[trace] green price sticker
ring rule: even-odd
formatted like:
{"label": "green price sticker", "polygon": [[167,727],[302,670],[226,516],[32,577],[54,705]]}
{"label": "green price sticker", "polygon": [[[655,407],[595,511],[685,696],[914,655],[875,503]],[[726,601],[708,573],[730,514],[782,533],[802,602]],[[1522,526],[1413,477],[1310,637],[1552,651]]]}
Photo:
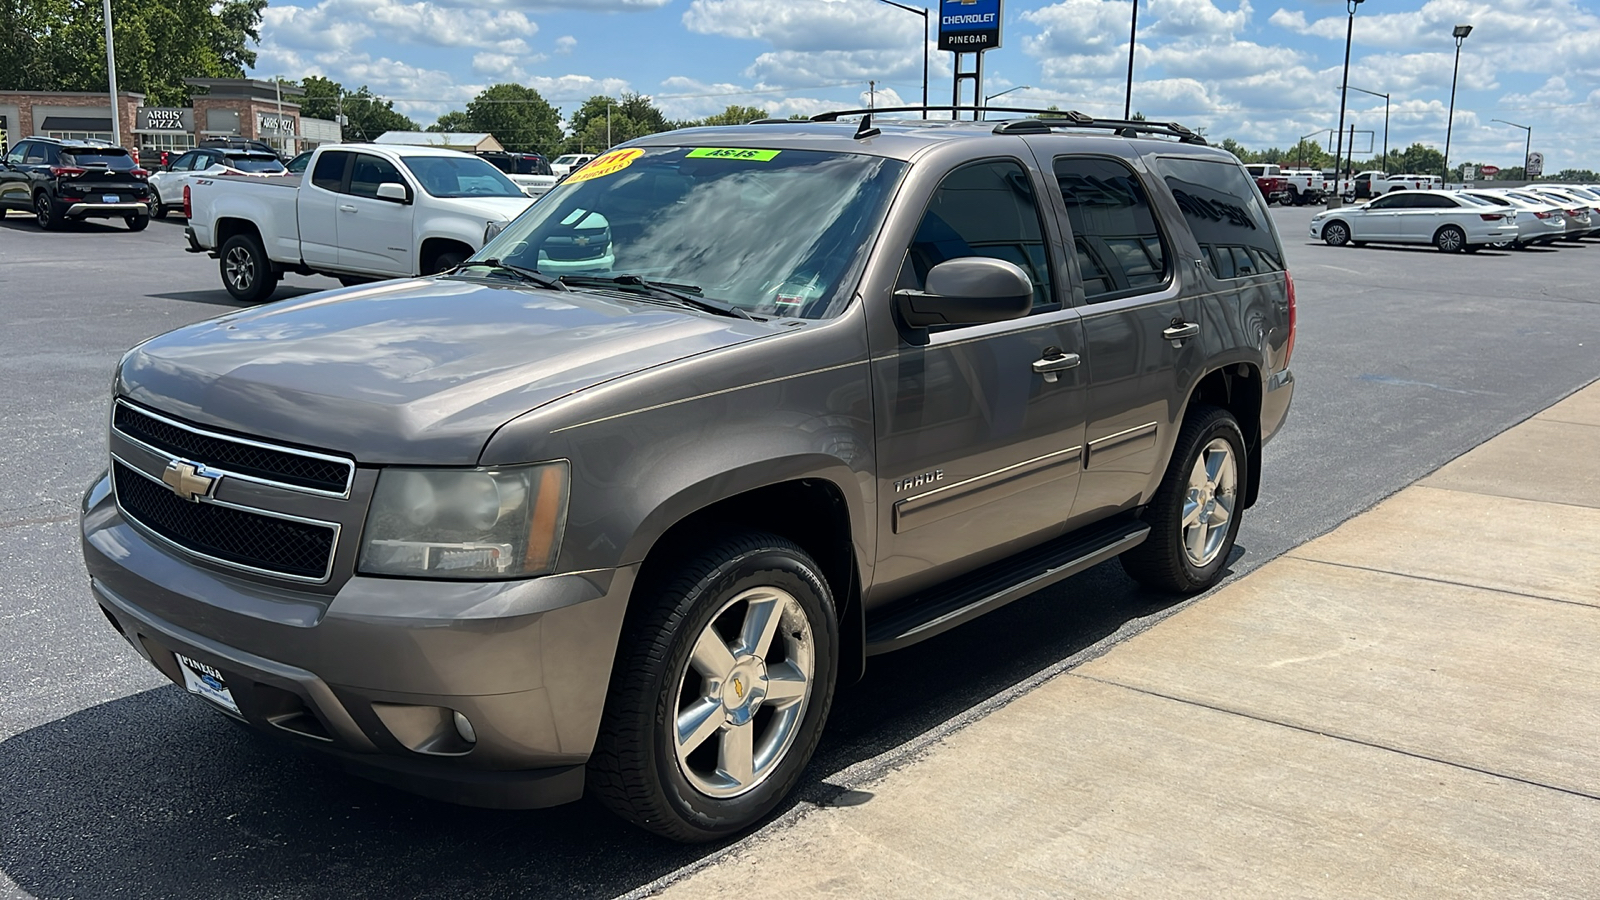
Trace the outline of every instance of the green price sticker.
{"label": "green price sticker", "polygon": [[690,151],[686,158],[694,159],[699,158],[715,158],[765,162],[770,161],[782,152],[778,150],[727,148],[697,148]]}

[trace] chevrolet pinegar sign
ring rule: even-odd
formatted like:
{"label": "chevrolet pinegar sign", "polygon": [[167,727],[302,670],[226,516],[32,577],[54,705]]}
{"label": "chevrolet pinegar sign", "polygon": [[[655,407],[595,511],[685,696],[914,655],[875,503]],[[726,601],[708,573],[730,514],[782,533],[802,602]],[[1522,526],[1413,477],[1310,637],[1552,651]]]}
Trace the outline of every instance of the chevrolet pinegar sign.
{"label": "chevrolet pinegar sign", "polygon": [[979,52],[998,48],[1001,44],[1002,0],[941,0],[939,18],[938,49],[960,52]]}

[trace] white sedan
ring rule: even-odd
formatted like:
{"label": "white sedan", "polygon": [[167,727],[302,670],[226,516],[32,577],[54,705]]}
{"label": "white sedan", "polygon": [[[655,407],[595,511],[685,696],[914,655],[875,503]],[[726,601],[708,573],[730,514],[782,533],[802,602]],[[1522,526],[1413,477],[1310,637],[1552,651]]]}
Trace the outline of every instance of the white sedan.
{"label": "white sedan", "polygon": [[1390,192],[1365,204],[1323,211],[1311,220],[1310,234],[1332,246],[1358,246],[1367,242],[1413,244],[1430,244],[1445,252],[1474,252],[1486,245],[1514,241],[1518,238],[1517,211],[1485,207],[1474,201],[1461,200],[1454,193],[1426,190]]}
{"label": "white sedan", "polygon": [[1534,244],[1546,244],[1564,237],[1566,230],[1566,219],[1563,209],[1552,202],[1527,199],[1512,192],[1485,189],[1460,192],[1464,196],[1492,205],[1515,210],[1518,235],[1513,245],[1519,247]]}

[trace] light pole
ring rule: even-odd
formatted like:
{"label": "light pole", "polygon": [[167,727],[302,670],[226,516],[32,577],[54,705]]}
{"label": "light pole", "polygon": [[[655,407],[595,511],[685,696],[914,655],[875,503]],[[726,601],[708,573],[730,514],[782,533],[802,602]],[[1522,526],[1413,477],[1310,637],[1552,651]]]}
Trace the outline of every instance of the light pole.
{"label": "light pole", "polygon": [[[1304,167],[1305,163],[1304,157],[1303,144],[1309,137],[1320,135],[1328,133],[1328,129],[1320,129],[1321,130],[1302,136],[1297,140],[1296,147],[1299,151],[1297,158],[1302,168]],[[1334,169],[1337,171],[1337,161]]]}
{"label": "light pole", "polygon": [[1449,115],[1447,122],[1447,137],[1444,155],[1444,168],[1443,177],[1447,182],[1449,177],[1449,162],[1451,139],[1453,128],[1453,113],[1455,101],[1461,46],[1465,38],[1473,31],[1473,25],[1456,25],[1452,32],[1456,45],[1455,61],[1452,79],[1452,85]]}
{"label": "light pole", "polygon": [[1531,126],[1522,125],[1499,119],[1492,119],[1492,121],[1525,130],[1527,137],[1525,149],[1524,166],[1524,179],[1531,181],[1527,174],[1528,164],[1528,160],[1531,155]]}
{"label": "light pole", "polygon": [[928,47],[930,35],[929,30],[929,13],[927,9],[907,5],[891,0],[878,0],[886,4],[921,16],[924,24],[922,102],[924,117],[927,117],[928,93],[929,54]]}
{"label": "light pole", "polygon": [[[1130,119],[1131,114],[1131,92],[1134,69],[1134,56],[1137,25],[1138,0],[1133,0],[1130,28],[1130,36],[1128,58],[1128,71],[1125,96],[1124,120]],[[1354,0],[1354,2],[1362,2],[1362,0]]]}
{"label": "light pole", "polygon": [[116,69],[115,68],[113,33],[110,0],[103,0],[105,42],[108,71],[108,82],[111,104],[111,118],[113,129],[113,144],[121,147],[120,115]]}
{"label": "light pole", "polygon": [[[1353,19],[1357,8],[1363,0],[1347,0],[1348,15],[1347,36],[1341,92],[1340,110],[1335,159],[1335,177],[1337,186],[1341,177],[1338,171],[1339,162],[1343,154],[1344,124],[1345,119],[1350,55],[1353,35]],[[1338,197],[1339,192],[1336,188],[1333,196]]]}
{"label": "light pole", "polygon": [[1380,93],[1356,87],[1351,87],[1351,89],[1374,96],[1379,96],[1385,99],[1385,116],[1383,150],[1383,168],[1387,171],[1388,163],[1387,155],[1388,153],[1388,144],[1387,144],[1389,121],[1390,105],[1390,94],[1386,93]]}
{"label": "light pole", "polygon": [[1015,91],[1027,89],[1031,89],[1031,86],[1025,85],[1020,85],[985,97],[983,101],[984,113],[986,118],[987,103],[994,99]]}

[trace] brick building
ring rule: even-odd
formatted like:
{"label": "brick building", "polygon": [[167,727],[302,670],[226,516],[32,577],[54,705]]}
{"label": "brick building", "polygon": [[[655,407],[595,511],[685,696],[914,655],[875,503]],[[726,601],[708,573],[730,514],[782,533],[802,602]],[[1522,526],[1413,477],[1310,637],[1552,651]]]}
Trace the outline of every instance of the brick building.
{"label": "brick building", "polygon": [[31,135],[102,140],[141,150],[141,157],[158,156],[162,150],[175,155],[209,138],[240,137],[265,141],[287,157],[323,142],[340,140],[338,124],[318,119],[303,120],[298,102],[304,91],[296,85],[279,85],[266,79],[184,79],[192,89],[189,105],[181,107],[146,107],[142,93],[119,93],[120,134],[113,135],[111,108],[107,92],[0,91],[0,131],[9,143]]}

